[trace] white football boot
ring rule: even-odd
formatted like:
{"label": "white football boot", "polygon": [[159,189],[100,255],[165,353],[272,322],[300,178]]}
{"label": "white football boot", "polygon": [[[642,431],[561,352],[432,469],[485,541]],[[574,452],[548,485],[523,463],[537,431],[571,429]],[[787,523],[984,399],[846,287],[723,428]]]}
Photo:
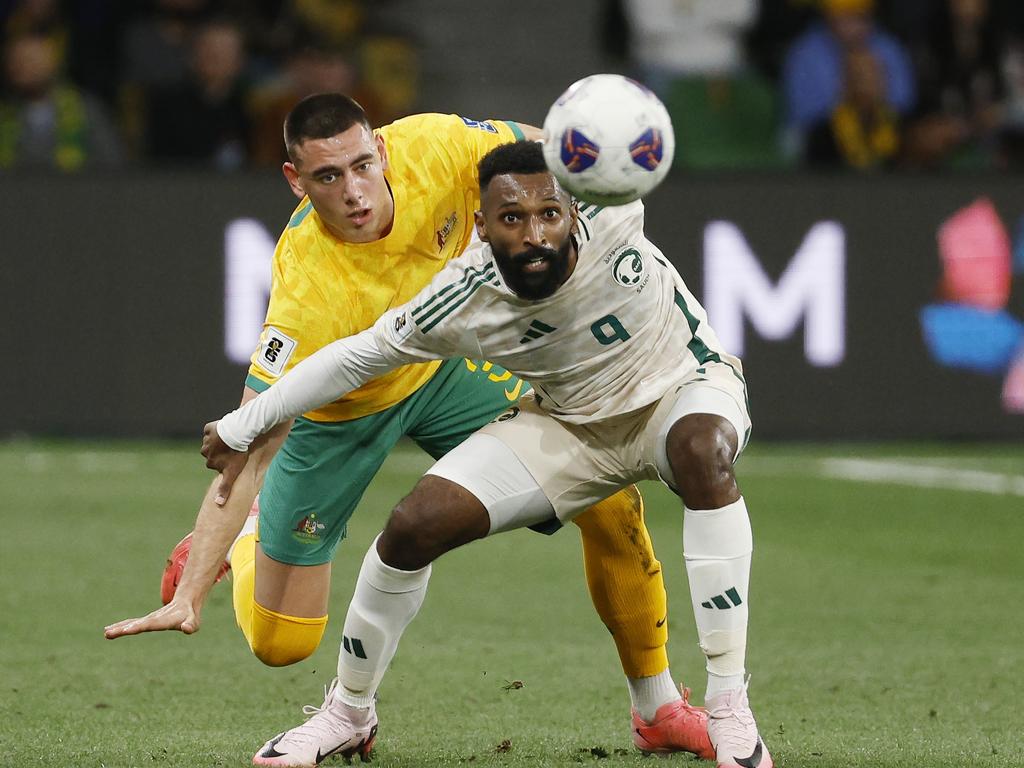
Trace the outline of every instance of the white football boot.
{"label": "white football boot", "polygon": [[741,687],[723,692],[715,696],[706,698],[705,705],[708,715],[708,734],[716,752],[717,768],[773,768],[773,761],[759,734],[754,717],[750,709],[747,694],[748,681]]}
{"label": "white football boot", "polygon": [[358,754],[363,762],[367,762],[376,737],[378,719],[373,705],[366,709],[352,707],[337,700],[333,694],[338,683],[336,678],[326,690],[325,700],[320,708],[311,705],[303,706],[303,712],[310,717],[302,724],[269,740],[252,759],[253,764],[261,766],[286,766],[290,768],[314,768],[330,756],[339,755],[348,758]]}

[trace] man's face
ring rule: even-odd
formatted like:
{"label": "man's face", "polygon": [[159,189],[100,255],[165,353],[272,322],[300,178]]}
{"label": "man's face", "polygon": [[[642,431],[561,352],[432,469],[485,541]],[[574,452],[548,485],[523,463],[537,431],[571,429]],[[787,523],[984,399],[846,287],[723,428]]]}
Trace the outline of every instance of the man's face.
{"label": "man's face", "polygon": [[577,255],[571,236],[575,227],[576,215],[569,202],[568,196],[550,173],[508,174],[495,176],[481,196],[481,211],[476,212],[476,224],[481,239],[490,244],[498,267],[507,286],[520,297],[529,300],[539,300],[551,296],[567,280],[575,266]]}
{"label": "man's face", "polygon": [[58,59],[54,45],[49,39],[42,37],[23,37],[11,43],[6,53],[5,66],[8,83],[18,95],[29,99],[43,96],[48,92],[56,78],[59,66]]}
{"label": "man's face", "polygon": [[869,110],[885,104],[885,86],[884,75],[881,65],[868,48],[854,49],[847,53],[845,64],[846,74],[846,91],[853,104],[860,109]]}
{"label": "man's face", "polygon": [[293,162],[284,163],[283,172],[297,197],[308,195],[316,211],[336,237],[346,242],[363,243],[378,240],[390,231],[394,216],[394,205],[384,174],[387,167],[387,155],[382,139],[373,135],[364,125],[356,124],[343,132],[325,139],[307,139],[295,148]]}
{"label": "man's face", "polygon": [[989,11],[989,4],[988,0],[949,0],[950,10],[954,20],[958,25],[974,27],[980,26],[988,15]]}
{"label": "man's face", "polygon": [[238,29],[227,25],[215,25],[200,30],[195,39],[193,50],[193,67],[199,78],[204,83],[214,85],[233,82],[241,73],[244,67],[244,45],[241,33]]}
{"label": "man's face", "polygon": [[844,10],[830,13],[827,17],[828,24],[841,46],[845,48],[851,48],[865,45],[871,33],[873,24],[871,15],[867,12],[852,10]]}

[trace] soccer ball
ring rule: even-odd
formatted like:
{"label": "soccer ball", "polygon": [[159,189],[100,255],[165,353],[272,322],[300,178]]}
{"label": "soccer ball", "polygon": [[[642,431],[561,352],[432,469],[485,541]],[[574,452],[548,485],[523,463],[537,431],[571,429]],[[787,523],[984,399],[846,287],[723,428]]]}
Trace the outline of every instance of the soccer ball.
{"label": "soccer ball", "polygon": [[544,155],[547,166],[563,187],[580,200],[601,205],[621,205],[636,200],[653,190],[666,175],[671,165],[674,149],[674,134],[668,112],[653,92],[630,78],[612,74],[597,74],[573,83],[553,104],[544,120]]}

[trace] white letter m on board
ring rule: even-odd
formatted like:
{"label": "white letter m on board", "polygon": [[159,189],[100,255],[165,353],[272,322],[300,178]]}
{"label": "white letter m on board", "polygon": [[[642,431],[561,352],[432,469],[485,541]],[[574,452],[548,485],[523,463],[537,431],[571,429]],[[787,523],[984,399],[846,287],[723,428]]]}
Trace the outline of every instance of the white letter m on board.
{"label": "white letter m on board", "polygon": [[744,346],[744,317],[749,318],[752,327],[763,339],[780,340],[792,335],[804,317],[804,346],[806,359],[815,366],[834,366],[842,361],[845,351],[845,234],[839,223],[830,221],[814,223],[776,285],[772,284],[739,228],[730,221],[713,221],[706,226],[704,241],[705,305],[711,323],[726,350],[742,357]]}

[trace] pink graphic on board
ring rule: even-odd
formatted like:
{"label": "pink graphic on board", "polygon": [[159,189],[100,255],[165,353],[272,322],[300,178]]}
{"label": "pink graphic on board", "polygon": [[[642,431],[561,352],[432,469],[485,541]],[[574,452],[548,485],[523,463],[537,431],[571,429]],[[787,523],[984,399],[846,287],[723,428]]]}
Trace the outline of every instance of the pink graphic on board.
{"label": "pink graphic on board", "polygon": [[1004,308],[1009,300],[1011,284],[1011,244],[1009,236],[992,202],[986,198],[982,198],[956,213],[941,226],[938,232],[938,245],[944,268],[944,275],[940,291],[943,298],[947,301],[983,309],[996,310]]}
{"label": "pink graphic on board", "polygon": [[[938,247],[943,267],[938,293],[939,301],[922,308],[920,318],[924,342],[934,360],[944,366],[971,372],[1004,377],[1001,400],[1005,413],[1024,414],[1024,323],[1008,310],[1013,274],[1013,252],[1011,240],[992,201],[987,198],[981,198],[956,212],[940,226],[937,233]],[[1024,244],[1018,233],[1018,256],[1024,252]]]}

